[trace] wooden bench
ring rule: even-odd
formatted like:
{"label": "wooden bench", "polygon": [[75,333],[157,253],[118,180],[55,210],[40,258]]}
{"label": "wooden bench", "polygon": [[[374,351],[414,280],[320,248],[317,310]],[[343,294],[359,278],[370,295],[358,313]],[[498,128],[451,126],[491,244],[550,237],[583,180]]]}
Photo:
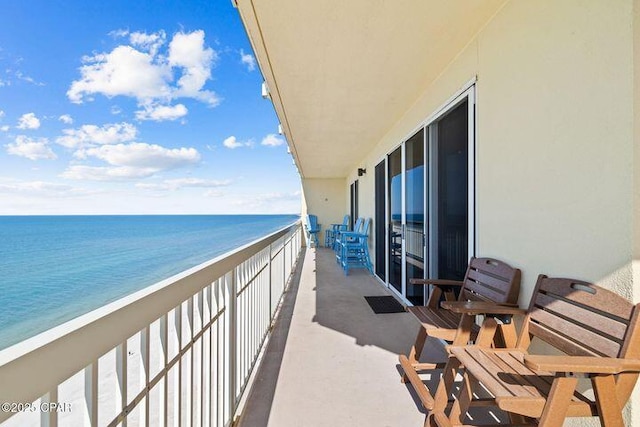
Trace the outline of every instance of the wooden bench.
{"label": "wooden bench", "polygon": [[[515,348],[507,349],[490,348],[485,340],[477,345],[448,347],[451,356],[445,370],[445,376],[455,375],[459,368],[464,368],[463,383],[453,404],[448,403],[452,385],[443,377],[436,392],[434,408],[424,424],[445,427],[463,425],[468,407],[474,405],[479,390],[487,390],[491,395],[491,403],[507,413],[513,425],[561,426],[566,417],[599,416],[602,426],[623,426],[622,409],[632,392],[640,371],[640,304],[634,305],[619,295],[590,283],[569,279],[550,278],[540,275]],[[566,355],[530,355],[528,349],[533,338],[541,339]],[[466,317],[474,316],[474,303],[442,303],[450,309]],[[596,398],[591,399],[576,389],[579,376],[589,379]]]}
{"label": "wooden bench", "polygon": [[[399,359],[403,374],[403,382],[409,381],[420,398],[424,408],[430,410],[433,406],[433,399],[418,374],[421,372],[444,367],[445,363],[421,363],[419,359],[428,336],[438,338],[457,345],[462,345],[476,338],[479,327],[468,318],[461,325],[462,315],[439,307],[439,301],[444,294],[445,301],[456,301],[455,290],[459,290],[457,301],[475,301],[485,303],[492,307],[497,304],[516,306],[519,293],[521,273],[519,269],[514,268],[503,262],[492,258],[474,258],[470,262],[463,281],[419,279],[410,279],[411,285],[433,285],[434,287],[426,306],[407,307],[407,311],[413,314],[422,325],[408,356],[400,354]],[[515,346],[516,331],[511,324],[501,325],[495,338],[498,346]]]}

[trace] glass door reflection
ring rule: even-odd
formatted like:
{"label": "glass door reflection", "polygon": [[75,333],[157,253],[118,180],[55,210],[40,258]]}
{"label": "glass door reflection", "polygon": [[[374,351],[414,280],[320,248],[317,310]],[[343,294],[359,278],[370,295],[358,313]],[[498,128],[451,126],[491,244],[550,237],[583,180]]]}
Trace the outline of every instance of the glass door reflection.
{"label": "glass door reflection", "polygon": [[402,272],[402,174],[402,149],[399,147],[388,156],[388,188],[389,236],[389,245],[388,278],[389,284],[395,288],[398,292],[402,293],[402,285],[403,281]]}
{"label": "glass door reflection", "polygon": [[424,236],[425,204],[425,197],[424,130],[422,129],[405,142],[405,217],[404,240],[406,283],[406,298],[415,305],[422,305],[424,301],[424,287],[409,285],[409,278],[423,278],[425,266],[425,240]]}

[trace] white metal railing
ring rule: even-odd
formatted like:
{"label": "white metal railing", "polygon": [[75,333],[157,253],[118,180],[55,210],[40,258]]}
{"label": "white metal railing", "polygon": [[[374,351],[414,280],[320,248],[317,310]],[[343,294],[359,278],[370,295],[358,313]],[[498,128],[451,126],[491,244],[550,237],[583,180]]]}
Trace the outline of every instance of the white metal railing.
{"label": "white metal railing", "polygon": [[233,421],[237,406],[249,380],[299,255],[302,242],[301,224],[297,222],[263,238],[149,287],[0,352],[0,422],[3,426],[56,425],[125,426],[229,426]]}

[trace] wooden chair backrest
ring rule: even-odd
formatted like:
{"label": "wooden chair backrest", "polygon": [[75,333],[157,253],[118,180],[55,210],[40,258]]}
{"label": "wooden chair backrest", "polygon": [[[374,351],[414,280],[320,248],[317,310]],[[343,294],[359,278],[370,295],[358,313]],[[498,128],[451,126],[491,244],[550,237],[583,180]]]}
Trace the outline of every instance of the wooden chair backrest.
{"label": "wooden chair backrest", "polygon": [[503,262],[492,258],[478,258],[472,257],[465,275],[459,297],[459,301],[483,301],[499,303],[507,303],[516,304],[518,300],[520,285],[521,273],[519,269],[514,268]]}
{"label": "wooden chair backrest", "polygon": [[524,332],[540,339],[569,355],[580,356],[623,357],[633,354],[637,358],[640,342],[629,342],[638,321],[637,307],[624,298],[608,290],[588,282],[564,278],[550,278],[541,274],[538,279],[530,305]]}

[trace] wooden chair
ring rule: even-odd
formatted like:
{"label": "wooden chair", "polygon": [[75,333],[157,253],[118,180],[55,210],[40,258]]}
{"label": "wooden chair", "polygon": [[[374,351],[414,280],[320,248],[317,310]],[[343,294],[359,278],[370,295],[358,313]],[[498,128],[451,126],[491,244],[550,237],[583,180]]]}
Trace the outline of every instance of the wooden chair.
{"label": "wooden chair", "polygon": [[[549,278],[540,274],[516,347],[509,349],[490,348],[486,340],[481,344],[469,346],[453,346],[449,348],[451,356],[445,370],[445,376],[455,375],[458,368],[464,367],[463,384],[447,415],[448,397],[451,390],[445,381],[441,381],[436,392],[434,409],[424,424],[445,427],[461,425],[468,408],[476,403],[474,393],[480,390],[479,383],[492,395],[490,403],[507,412],[513,425],[533,424],[548,427],[561,426],[566,417],[582,417],[597,416],[603,426],[623,426],[622,408],[632,393],[640,372],[640,304],[634,305],[621,296],[590,283],[569,279]],[[539,338],[566,355],[530,355],[528,349],[533,338]],[[474,303],[444,303],[448,308],[465,316],[474,316]],[[578,375],[590,379],[595,399],[591,399],[576,389]]]}
{"label": "wooden chair", "polygon": [[[410,279],[412,285],[433,285],[434,287],[426,306],[415,306],[406,308],[421,322],[421,327],[408,356],[400,355],[399,360],[403,373],[402,382],[409,381],[421,400],[423,407],[427,410],[433,409],[433,399],[429,391],[418,375],[420,372],[443,368],[446,362],[438,363],[421,363],[419,359],[428,336],[435,337],[457,345],[465,345],[470,340],[474,340],[480,327],[468,317],[439,307],[439,303],[443,293],[446,301],[456,301],[455,288],[459,290],[458,301],[475,301],[487,304],[487,308],[491,308],[496,304],[516,306],[519,294],[521,275],[520,270],[496,259],[472,257],[463,281],[419,279]],[[507,322],[500,325],[495,336],[496,345],[513,347],[517,338],[513,323]]]}

